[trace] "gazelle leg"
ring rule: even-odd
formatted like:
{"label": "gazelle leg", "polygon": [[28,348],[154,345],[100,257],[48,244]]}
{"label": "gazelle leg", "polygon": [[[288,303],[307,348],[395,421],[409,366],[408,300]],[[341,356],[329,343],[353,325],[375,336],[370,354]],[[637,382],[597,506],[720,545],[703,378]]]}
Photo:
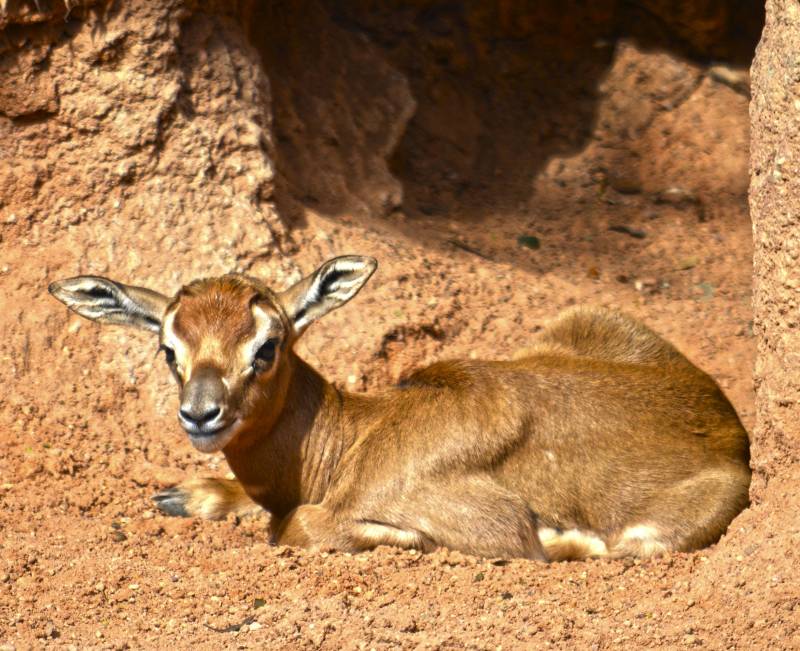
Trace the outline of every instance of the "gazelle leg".
{"label": "gazelle leg", "polygon": [[279,522],[275,522],[272,537],[274,542],[279,545],[295,546],[309,549],[332,548],[343,550],[353,549],[340,534],[340,530],[347,528],[346,521],[344,527],[337,523],[331,511],[322,505],[303,505],[296,508]]}
{"label": "gazelle leg", "polygon": [[525,501],[486,478],[476,477],[462,478],[437,482],[409,494],[397,495],[390,501],[370,506],[369,510],[360,510],[357,506],[339,515],[322,505],[305,505],[293,510],[278,526],[274,538],[277,544],[299,546],[314,549],[333,548],[345,551],[362,551],[381,545],[390,545],[427,551],[441,546],[485,557],[519,557],[546,560],[537,532],[537,520]]}
{"label": "gazelle leg", "polygon": [[276,544],[302,547],[309,549],[323,549],[328,548],[352,552],[368,550],[381,545],[388,545],[419,549],[431,549],[435,546],[419,532],[402,528],[379,522],[353,519],[348,517],[337,520],[329,509],[320,505],[304,505],[295,509],[278,524],[273,539]]}
{"label": "gazelle leg", "polygon": [[195,478],[159,492],[152,498],[159,510],[168,515],[187,517],[197,517],[213,520],[223,519],[231,513],[241,517],[261,512],[262,508],[247,495],[238,481],[220,478]]}
{"label": "gazelle leg", "polygon": [[643,558],[660,555],[669,551],[690,551],[702,548],[714,543],[725,532],[733,518],[749,504],[748,489],[750,481],[750,469],[741,465],[730,464],[717,467],[711,467],[662,491],[649,510],[641,515],[638,522],[633,522],[609,541],[609,557],[633,556]]}
{"label": "gazelle leg", "polygon": [[496,483],[491,477],[484,475],[441,477],[400,501],[402,517],[393,519],[392,524],[400,529],[419,532],[431,547],[444,547],[483,557],[524,558],[548,560],[538,536],[538,519],[525,500]]}

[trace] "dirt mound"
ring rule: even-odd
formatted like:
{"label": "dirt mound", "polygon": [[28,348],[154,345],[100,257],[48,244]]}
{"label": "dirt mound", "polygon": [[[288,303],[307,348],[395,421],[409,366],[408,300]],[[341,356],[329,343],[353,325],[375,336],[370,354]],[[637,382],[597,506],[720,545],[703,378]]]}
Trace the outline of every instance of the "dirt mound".
{"label": "dirt mound", "polygon": [[[763,17],[757,3],[600,2],[506,3],[293,3],[291,9],[254,2],[40,3],[0,2],[0,137],[4,143],[0,179],[2,377],[9,389],[0,397],[0,648],[60,647],[137,648],[428,648],[798,647],[800,595],[795,578],[798,542],[795,383],[785,370],[794,352],[794,288],[785,263],[794,259],[792,153],[780,145],[797,127],[782,73],[796,35],[773,17],[792,13],[776,0],[755,71],[754,224],[756,228],[756,332],[751,308],[752,236],[746,201],[749,62]],[[189,476],[226,474],[224,458],[194,453],[175,422],[176,392],[152,338],[128,330],[98,327],[72,316],[45,294],[48,281],[78,273],[97,273],[171,292],[191,278],[239,268],[282,287],[329,256],[347,252],[374,255],[381,267],[361,296],[307,333],[300,354],[342,387],[363,392],[397,380],[421,364],[448,357],[508,357],[560,309],[581,302],[620,308],[644,320],[718,380],[754,436],[754,501],[714,548],[645,563],[613,561],[551,564],[490,561],[444,551],[425,556],[389,549],[355,555],[272,548],[264,540],[265,517],[212,523],[167,518],[155,513],[149,495]],[[759,343],[758,415],[751,372]]]}

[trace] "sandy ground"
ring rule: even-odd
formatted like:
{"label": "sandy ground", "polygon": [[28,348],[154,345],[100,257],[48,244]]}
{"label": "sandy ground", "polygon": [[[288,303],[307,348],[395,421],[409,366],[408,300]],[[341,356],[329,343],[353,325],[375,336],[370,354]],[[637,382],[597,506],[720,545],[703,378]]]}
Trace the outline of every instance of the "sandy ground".
{"label": "sandy ground", "polygon": [[[44,296],[31,307],[42,314],[55,314],[51,365],[75,354],[87,358],[85,375],[67,378],[51,395],[59,420],[20,404],[12,430],[4,434],[0,520],[3,530],[0,572],[0,635],[6,647],[62,646],[116,648],[163,648],[167,643],[205,648],[567,648],[705,645],[715,648],[790,647],[797,644],[798,591],[791,576],[772,576],[765,566],[749,564],[741,535],[697,554],[678,554],[652,562],[595,561],[553,564],[483,560],[443,551],[426,556],[385,548],[366,554],[314,553],[268,546],[264,531],[266,519],[208,522],[166,518],[155,511],[148,497],[159,488],[191,475],[227,473],[223,458],[194,453],[174,419],[175,391],[156,397],[168,385],[167,370],[159,358],[140,373],[126,374],[124,359],[90,360],[99,328],[69,315]],[[643,319],[719,380],[749,428],[753,423],[753,337],[750,324],[750,226],[742,205],[700,223],[694,212],[619,195],[590,201],[567,230],[562,220],[526,215],[502,216],[476,225],[397,215],[367,226],[311,216],[297,234],[306,244],[296,263],[304,269],[335,252],[356,251],[377,255],[381,269],[357,300],[313,328],[302,345],[303,354],[343,387],[366,391],[396,380],[418,364],[453,356],[507,357],[559,309],[579,302],[619,307]],[[151,356],[156,346],[147,336],[117,330],[109,334],[121,347],[143,347]],[[752,509],[733,522],[730,532],[746,532],[760,516]],[[641,239],[609,228],[622,225],[645,233]],[[537,236],[540,249],[524,247],[518,237]],[[782,541],[774,553],[789,554]]]}

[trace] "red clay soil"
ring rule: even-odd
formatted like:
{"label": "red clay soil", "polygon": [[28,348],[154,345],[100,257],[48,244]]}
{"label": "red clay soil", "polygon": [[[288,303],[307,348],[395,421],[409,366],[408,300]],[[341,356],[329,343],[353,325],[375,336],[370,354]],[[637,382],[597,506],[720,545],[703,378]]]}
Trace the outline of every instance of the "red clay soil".
{"label": "red clay soil", "polygon": [[[796,512],[800,473],[786,451],[767,440],[754,440],[753,505],[736,518],[721,542],[705,550],[646,561],[614,560],[556,563],[475,558],[444,550],[426,555],[386,547],[356,555],[272,547],[265,536],[267,516],[217,522],[164,517],[148,499],[159,489],[196,475],[220,476],[229,472],[221,455],[202,455],[192,448],[176,421],[177,391],[150,335],[83,321],[46,295],[47,282],[80,272],[105,274],[170,292],[197,274],[247,268],[281,288],[328,257],[351,252],[376,256],[380,269],[354,301],[310,329],[298,352],[343,389],[374,392],[425,363],[452,357],[508,358],[565,306],[591,304],[621,309],[645,321],[720,382],[750,432],[755,424],[753,369],[756,351],[751,300],[753,244],[747,205],[747,74],[740,69],[709,69],[663,52],[645,52],[629,42],[617,43],[602,77],[590,138],[551,155],[532,180],[529,196],[498,207],[477,190],[467,211],[444,180],[423,188],[426,161],[398,159],[375,174],[382,193],[413,187],[410,208],[392,206],[380,217],[362,209],[381,202],[350,186],[359,208],[325,215],[312,211],[295,178],[278,178],[278,188],[303,216],[284,226],[265,197],[271,192],[270,147],[231,147],[259,124],[267,131],[269,115],[236,122],[269,86],[257,76],[239,75],[239,93],[207,93],[195,102],[218,113],[177,111],[151,141],[143,118],[139,142],[109,139],[102,151],[92,145],[113,118],[131,127],[109,104],[108,113],[80,113],[76,89],[95,88],[99,102],[104,76],[124,68],[143,93],[115,99],[159,122],[161,95],[148,85],[164,57],[196,62],[214,72],[231,65],[241,72],[254,53],[198,19],[190,27],[192,38],[227,44],[227,57],[157,47],[183,18],[172,15],[150,33],[119,30],[126,16],[112,15],[103,34],[76,26],[48,56],[53,71],[77,70],[74,86],[59,85],[58,105],[48,109],[47,70],[38,83],[44,98],[32,114],[0,123],[16,139],[15,160],[31,163],[7,173],[1,223],[0,291],[3,295],[0,440],[0,648],[413,649],[800,648],[800,591],[797,575],[800,528]],[[197,146],[205,120],[220,122],[238,138],[214,140],[215,183],[188,172],[206,149]],[[147,71],[125,59],[143,43],[150,47]],[[186,63],[184,80],[197,92],[214,74],[196,75]],[[406,158],[420,145],[419,123],[399,148]],[[399,120],[408,120],[405,89],[392,100]],[[98,47],[95,38],[119,44],[119,52]],[[361,160],[364,179],[377,163]],[[298,143],[276,145],[287,157]],[[136,165],[118,169],[116,155]],[[335,195],[335,183],[315,183]],[[69,132],[82,147],[72,153]],[[275,115],[298,114],[284,105]],[[182,189],[178,206],[170,188]]]}
{"label": "red clay soil", "polygon": [[[199,646],[203,648],[520,648],[552,645],[563,648],[705,645],[715,648],[796,645],[798,590],[789,560],[795,552],[787,537],[762,537],[769,508],[762,504],[737,518],[721,544],[696,554],[676,554],[652,562],[596,561],[550,564],[526,561],[494,562],[443,551],[426,556],[385,548],[364,554],[312,553],[268,545],[264,520],[210,522],[168,518],[156,513],[148,499],[157,489],[196,474],[220,475],[228,472],[220,455],[205,457],[193,450],[175,421],[176,400],[163,359],[153,359],[156,343],[146,335],[113,330],[105,333],[43,298],[28,308],[54,332],[50,354],[30,359],[30,369],[48,366],[52,383],[68,359],[83,368],[53,387],[31,370],[26,381],[42,396],[39,402],[13,405],[14,423],[4,436],[0,608],[4,641],[20,649],[44,644],[144,648]],[[638,199],[611,207],[602,200],[588,204],[593,217],[568,231],[538,220],[534,229],[523,216],[503,216],[464,237],[464,228],[421,219],[401,219],[403,229],[431,234],[424,248],[388,227],[365,227],[314,217],[298,236],[304,243],[301,267],[346,250],[376,254],[382,267],[357,300],[313,328],[302,347],[303,355],[343,387],[371,390],[393,381],[418,364],[452,356],[507,357],[560,309],[577,302],[622,308],[644,319],[720,382],[749,428],[753,423],[753,338],[750,319],[750,225],[743,205],[704,223],[673,208],[645,208]],[[793,513],[772,513],[770,526],[796,526]],[[646,231],[643,240],[608,229],[621,223]],[[542,245],[537,251],[518,245],[517,236],[535,233]],[[141,369],[127,370],[126,351],[148,359]],[[658,213],[638,222],[633,216],[648,209]],[[97,348],[98,336],[116,344]]]}
{"label": "red clay soil", "polygon": [[[157,489],[193,475],[227,473],[223,458],[195,453],[175,421],[175,390],[149,336],[117,330],[103,332],[42,297],[27,308],[29,316],[48,323],[53,342],[47,353],[30,357],[26,383],[39,400],[8,405],[15,419],[4,435],[0,607],[4,640],[18,649],[47,644],[125,648],[176,646],[268,648],[521,648],[528,646],[584,647],[705,645],[718,648],[796,644],[798,591],[790,560],[795,552],[790,540],[752,535],[766,526],[796,526],[794,514],[769,512],[764,504],[741,515],[720,545],[696,554],[678,554],[651,562],[595,561],[546,565],[529,561],[493,562],[442,551],[426,557],[388,548],[359,555],[314,553],[268,546],[264,520],[207,522],[168,518],[156,513],[148,499]],[[743,204],[705,223],[673,207],[643,206],[640,197],[610,206],[602,199],[586,204],[593,217],[564,230],[558,223],[517,215],[499,217],[475,230],[427,219],[397,218],[398,224],[366,227],[315,217],[296,236],[305,243],[297,264],[304,268],[341,251],[364,251],[380,258],[380,271],[356,301],[313,328],[302,347],[304,356],[342,386],[366,391],[396,380],[416,365],[451,356],[507,357],[560,309],[579,302],[621,308],[644,319],[720,382],[749,428],[753,425],[752,369],[754,352],[750,307],[750,227]],[[518,236],[535,234],[542,246],[536,251],[518,244]],[[608,229],[621,223],[646,233],[642,239]],[[424,247],[398,231],[429,233]],[[131,356],[148,360],[139,368],[129,369]]]}

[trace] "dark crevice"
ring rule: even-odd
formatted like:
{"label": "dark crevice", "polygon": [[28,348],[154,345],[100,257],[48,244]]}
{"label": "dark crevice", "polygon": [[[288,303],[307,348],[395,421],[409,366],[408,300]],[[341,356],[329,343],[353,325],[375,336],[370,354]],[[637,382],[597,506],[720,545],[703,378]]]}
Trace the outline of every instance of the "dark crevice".
{"label": "dark crevice", "polygon": [[[764,24],[763,2],[723,0],[668,2],[657,0],[602,0],[591,3],[569,0],[504,3],[472,1],[443,3],[360,0],[342,2],[306,0],[296,5],[259,5],[255,12],[251,37],[261,52],[272,86],[279,196],[331,216],[354,211],[353,200],[367,196],[370,184],[357,178],[371,141],[354,138],[349,125],[360,128],[370,111],[387,115],[388,108],[379,103],[386,87],[369,88],[371,67],[355,57],[356,52],[370,48],[407,80],[417,108],[389,159],[391,173],[402,183],[403,203],[397,207],[390,199],[369,204],[373,214],[400,208],[411,214],[477,219],[491,212],[513,211],[531,198],[533,181],[551,158],[579,153],[593,138],[601,86],[623,39],[644,51],[664,52],[695,65],[748,66]],[[342,120],[319,114],[321,104]]]}

